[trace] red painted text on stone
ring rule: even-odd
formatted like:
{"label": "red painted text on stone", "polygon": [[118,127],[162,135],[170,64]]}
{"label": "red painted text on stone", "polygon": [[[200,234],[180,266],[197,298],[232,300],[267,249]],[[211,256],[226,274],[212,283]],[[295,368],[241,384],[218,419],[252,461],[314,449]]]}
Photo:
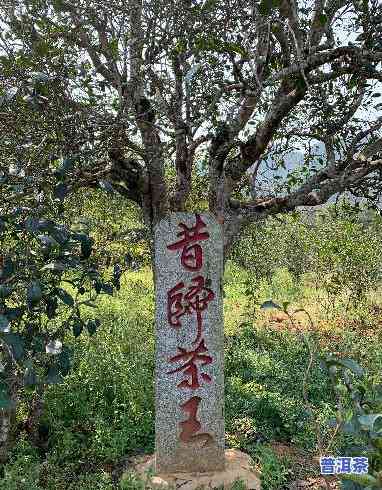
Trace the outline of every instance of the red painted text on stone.
{"label": "red painted text on stone", "polygon": [[179,223],[179,226],[184,230],[176,234],[178,237],[182,237],[182,239],[166,247],[170,250],[175,250],[182,249],[181,259],[181,263],[186,270],[191,271],[196,271],[200,270],[203,264],[203,255],[201,246],[196,242],[208,239],[209,237],[209,233],[205,231],[200,231],[206,226],[199,214],[196,214],[196,223],[194,227],[189,227],[183,223]]}
{"label": "red painted text on stone", "polygon": [[205,286],[205,278],[202,276],[196,276],[191,281],[192,285],[187,288],[187,292],[182,292],[184,286],[184,282],[180,282],[167,293],[167,311],[168,321],[170,325],[176,328],[182,327],[181,326],[180,318],[185,314],[189,314],[196,313],[197,323],[197,334],[193,343],[196,343],[200,340],[202,332],[202,312],[208,307],[208,303],[213,300],[215,296],[212,290]]}
{"label": "red painted text on stone", "polygon": [[189,417],[186,421],[180,422],[180,424],[182,431],[180,435],[180,439],[185,443],[196,442],[203,442],[203,446],[206,446],[211,443],[213,439],[211,435],[207,433],[196,434],[201,429],[201,425],[197,418],[197,412],[201,399],[200,397],[195,396],[180,406],[184,412],[188,413]]}
{"label": "red painted text on stone", "polygon": [[187,388],[196,389],[200,387],[200,378],[207,382],[211,382],[211,378],[207,373],[198,373],[198,364],[202,367],[212,363],[213,361],[212,357],[207,354],[208,350],[205,345],[204,339],[202,339],[197,348],[191,351],[188,351],[182,347],[178,347],[179,353],[168,360],[172,363],[180,361],[184,362],[181,366],[171,371],[167,372],[167,374],[171,374],[182,371],[188,378],[181,381],[177,386],[179,388]]}

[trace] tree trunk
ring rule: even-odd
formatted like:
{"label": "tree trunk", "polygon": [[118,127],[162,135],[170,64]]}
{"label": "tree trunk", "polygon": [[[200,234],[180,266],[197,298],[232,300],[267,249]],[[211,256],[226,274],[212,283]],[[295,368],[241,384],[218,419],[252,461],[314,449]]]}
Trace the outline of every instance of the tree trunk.
{"label": "tree trunk", "polygon": [[14,410],[6,410],[2,409],[0,412],[0,463],[3,464],[7,461],[8,457],[8,453],[10,442],[10,438],[11,432],[12,422],[14,418]]}

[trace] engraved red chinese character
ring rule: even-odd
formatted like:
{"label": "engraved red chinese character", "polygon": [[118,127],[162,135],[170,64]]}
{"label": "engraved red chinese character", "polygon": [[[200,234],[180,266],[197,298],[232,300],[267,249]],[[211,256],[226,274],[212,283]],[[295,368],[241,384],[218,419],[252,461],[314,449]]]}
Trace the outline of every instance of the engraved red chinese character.
{"label": "engraved red chinese character", "polygon": [[[172,363],[180,361],[186,361],[181,366],[171,371],[167,372],[167,374],[171,374],[182,371],[188,378],[180,382],[177,386],[179,388],[188,388],[195,389],[200,388],[198,368],[197,363],[199,363],[201,367],[212,363],[213,361],[212,357],[204,353],[208,352],[204,339],[202,339],[197,348],[191,351],[188,351],[182,347],[178,347],[179,353],[168,360]],[[200,377],[207,382],[211,382],[211,377],[205,373],[200,373]]]}
{"label": "engraved red chinese character", "polygon": [[206,287],[205,286],[205,280],[203,276],[196,276],[191,281],[194,285],[189,286],[187,291],[184,295],[181,291],[184,287],[184,283],[180,282],[167,293],[168,298],[167,305],[167,311],[168,321],[170,325],[176,328],[181,327],[180,318],[185,314],[192,314],[192,312],[196,312],[197,322],[197,336],[193,343],[195,344],[200,340],[202,332],[202,312],[208,307],[208,303],[213,300],[215,296],[212,290]]}
{"label": "engraved red chinese character", "polygon": [[203,433],[197,434],[201,427],[200,423],[197,419],[197,412],[201,399],[200,397],[195,396],[180,406],[184,412],[188,413],[189,417],[186,421],[180,422],[180,424],[182,431],[180,435],[180,439],[186,443],[203,441],[203,446],[206,446],[213,442],[213,439],[211,435],[207,433]]}
{"label": "engraved red chinese character", "polygon": [[209,237],[209,232],[202,232],[201,229],[206,226],[199,214],[196,214],[196,223],[194,227],[189,227],[183,223],[179,223],[179,226],[184,230],[176,234],[178,237],[182,237],[182,239],[166,247],[170,250],[177,250],[182,248],[181,263],[186,270],[191,271],[199,271],[203,264],[203,255],[201,246],[195,242],[208,239]]}

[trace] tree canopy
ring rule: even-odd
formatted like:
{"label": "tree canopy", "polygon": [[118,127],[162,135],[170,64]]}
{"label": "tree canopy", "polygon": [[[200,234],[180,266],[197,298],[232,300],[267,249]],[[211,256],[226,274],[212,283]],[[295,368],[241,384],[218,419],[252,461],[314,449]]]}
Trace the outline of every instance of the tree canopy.
{"label": "tree canopy", "polygon": [[[42,173],[47,176],[59,167],[65,172],[60,195],[82,186],[98,186],[118,192],[142,206],[147,224],[152,226],[169,211],[185,211],[192,191],[193,173],[202,166],[209,208],[224,225],[227,248],[245,224],[272,214],[294,210],[298,206],[323,204],[334,194],[348,190],[357,195],[376,199],[381,189],[382,142],[381,135],[382,117],[378,115],[378,85],[382,79],[382,15],[377,0],[323,0],[199,1],[124,0],[105,2],[81,0],[13,0],[2,4],[0,11],[2,30],[0,37],[1,140],[0,165],[7,173],[11,164],[24,169],[26,175]],[[274,165],[282,166],[286,152],[297,147],[304,150],[299,176],[278,181],[271,195],[264,196],[259,188],[259,175],[271,159]],[[314,142],[319,142],[325,150],[317,155]]]}

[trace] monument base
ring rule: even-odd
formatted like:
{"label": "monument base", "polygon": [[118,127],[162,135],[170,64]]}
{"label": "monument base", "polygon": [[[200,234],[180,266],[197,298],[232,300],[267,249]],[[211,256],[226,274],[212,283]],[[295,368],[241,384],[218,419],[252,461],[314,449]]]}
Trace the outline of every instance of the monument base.
{"label": "monument base", "polygon": [[[162,488],[187,490],[223,488],[229,490],[236,481],[240,480],[244,483],[244,487],[249,490],[261,490],[259,475],[252,467],[250,457],[246,454],[238,450],[230,449],[225,451],[226,464],[224,470],[220,471],[204,473],[188,473],[154,474],[155,462],[155,455],[143,457],[135,460],[133,467],[133,471],[143,479],[148,478],[148,488],[158,489]],[[148,477],[148,473],[155,476]]]}

